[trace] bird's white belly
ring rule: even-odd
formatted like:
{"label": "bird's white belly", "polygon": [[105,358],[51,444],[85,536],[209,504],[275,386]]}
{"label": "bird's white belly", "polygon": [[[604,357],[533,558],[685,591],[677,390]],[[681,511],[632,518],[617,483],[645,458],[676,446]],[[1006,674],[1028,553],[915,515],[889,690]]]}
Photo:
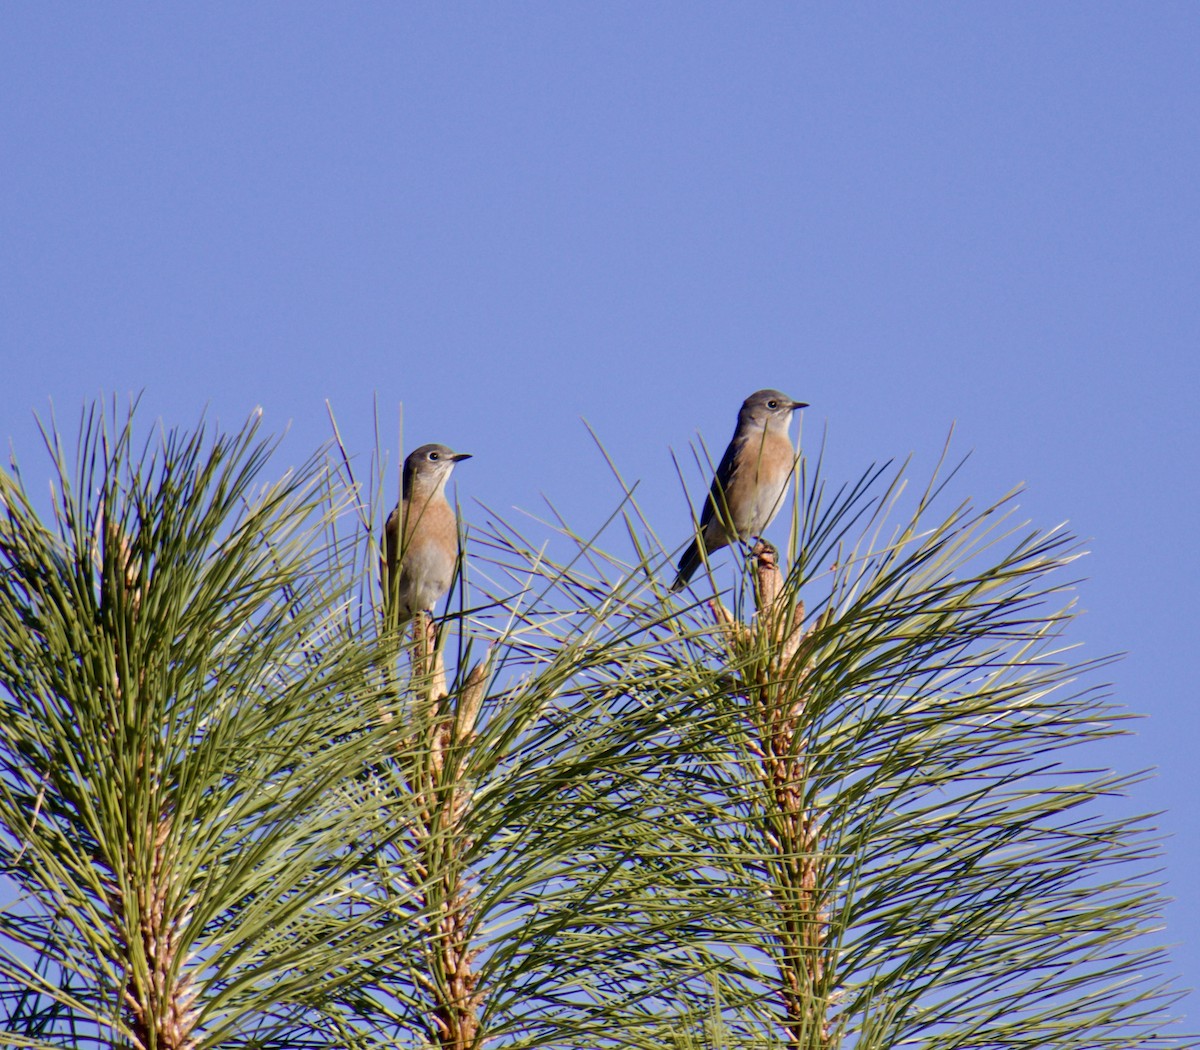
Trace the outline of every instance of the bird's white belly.
{"label": "bird's white belly", "polygon": [[787,487],[787,476],[781,482],[765,483],[756,486],[753,497],[748,501],[747,513],[735,522],[740,538],[744,540],[761,535],[778,513],[782,505]]}
{"label": "bird's white belly", "polygon": [[398,596],[400,606],[406,615],[412,616],[419,612],[432,608],[451,585],[455,564],[455,558],[431,544],[411,548],[404,553]]}

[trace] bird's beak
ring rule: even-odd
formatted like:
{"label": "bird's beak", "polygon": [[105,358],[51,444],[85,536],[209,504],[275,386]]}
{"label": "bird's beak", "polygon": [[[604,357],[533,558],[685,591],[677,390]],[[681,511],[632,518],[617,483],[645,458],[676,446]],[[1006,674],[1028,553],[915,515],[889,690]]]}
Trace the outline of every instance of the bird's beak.
{"label": "bird's beak", "polygon": [[808,403],[792,401],[791,405],[793,411],[809,407]]}
{"label": "bird's beak", "polygon": [[472,458],[472,454],[464,453],[455,453],[452,457],[453,461],[457,462],[471,458]]}

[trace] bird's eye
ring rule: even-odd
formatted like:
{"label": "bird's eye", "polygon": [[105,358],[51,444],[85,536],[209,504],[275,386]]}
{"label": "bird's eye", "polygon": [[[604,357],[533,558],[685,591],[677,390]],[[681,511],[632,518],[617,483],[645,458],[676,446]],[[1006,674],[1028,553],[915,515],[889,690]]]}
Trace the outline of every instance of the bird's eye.
{"label": "bird's eye", "polygon": [[440,460],[440,454],[435,451],[429,453],[428,457],[431,461]]}
{"label": "bird's eye", "polygon": [[766,404],[769,409],[774,409],[779,407],[779,402],[775,399],[769,399]]}

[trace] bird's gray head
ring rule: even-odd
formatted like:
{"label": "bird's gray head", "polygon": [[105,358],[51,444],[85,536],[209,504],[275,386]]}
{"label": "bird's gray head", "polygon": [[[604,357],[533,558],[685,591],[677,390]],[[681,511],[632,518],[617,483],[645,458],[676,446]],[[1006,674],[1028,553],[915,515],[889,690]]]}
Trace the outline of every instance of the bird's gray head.
{"label": "bird's gray head", "polygon": [[470,454],[456,453],[445,445],[431,443],[419,447],[409,454],[405,461],[403,475],[403,493],[406,498],[414,486],[426,491],[436,491],[445,486],[455,464],[459,461],[471,458]]}
{"label": "bird's gray head", "polygon": [[780,428],[786,431],[790,423],[792,411],[809,406],[805,403],[799,402],[774,389],[762,389],[749,396],[743,403],[738,416],[738,428],[767,428],[773,430]]}

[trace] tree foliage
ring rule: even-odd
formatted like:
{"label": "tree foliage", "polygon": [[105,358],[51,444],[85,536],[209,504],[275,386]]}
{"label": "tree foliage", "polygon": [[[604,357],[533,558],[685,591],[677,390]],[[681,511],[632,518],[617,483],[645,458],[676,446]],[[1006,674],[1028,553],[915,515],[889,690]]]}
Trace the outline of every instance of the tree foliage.
{"label": "tree foliage", "polygon": [[461,580],[444,618],[397,631],[382,617],[375,573],[382,473],[360,480],[340,447],[270,479],[271,446],[253,419],[239,433],[158,431],[139,444],[133,415],[95,409],[84,416],[73,457],[47,427],[54,485],[44,511],[15,467],[0,475],[0,845],[12,897],[0,917],[2,1036],[10,1046],[235,1047],[899,1047],[1122,1047],[1191,1045],[1168,1027],[1172,992],[1151,934],[1158,909],[1152,824],[1113,816],[1105,800],[1137,779],[1085,769],[1088,742],[1119,732],[1122,716],[1067,647],[1075,540],[1016,523],[1011,500],[946,508],[942,481],[906,502],[903,469],[873,468],[832,492],[819,461],[800,460],[789,557],[758,546],[727,600],[677,601],[660,583],[666,558],[630,494],[608,523],[636,553],[623,558],[557,520],[530,537],[492,511],[472,516]]}

